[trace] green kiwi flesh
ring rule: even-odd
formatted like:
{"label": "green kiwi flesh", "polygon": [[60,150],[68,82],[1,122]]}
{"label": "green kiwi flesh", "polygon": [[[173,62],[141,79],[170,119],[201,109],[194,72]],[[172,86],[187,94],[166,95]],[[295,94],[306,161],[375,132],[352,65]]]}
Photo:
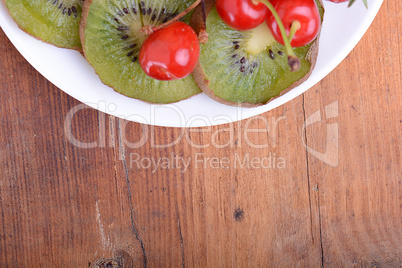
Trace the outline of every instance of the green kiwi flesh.
{"label": "green kiwi flesh", "polygon": [[20,28],[33,36],[46,42],[63,48],[67,48],[81,50],[81,44],[79,34],[79,25],[81,17],[82,7],[82,0],[4,0],[5,4],[14,20],[16,21]]}
{"label": "green kiwi flesh", "polygon": [[111,87],[116,91],[126,96],[152,103],[170,103],[179,101],[190,97],[201,92],[191,75],[183,79],[171,81],[161,81],[148,77],[141,68],[138,62],[138,57],[141,46],[146,37],[140,31],[143,26],[148,25],[156,26],[172,18],[192,4],[193,0],[145,0],[141,1],[135,0],[86,0],[80,30],[84,53],[89,63],[93,66],[103,83]]}
{"label": "green kiwi flesh", "polygon": [[[306,79],[313,67],[318,49],[317,40],[305,46],[293,49],[301,62],[301,68],[295,72],[290,71],[284,46],[275,41],[269,29],[265,23],[252,31],[237,31],[226,25],[220,18],[214,8],[209,14],[207,20],[207,31],[209,35],[209,41],[201,47],[201,52],[199,64],[193,75],[200,88],[209,96],[220,102],[229,105],[251,107],[261,105],[286,92]],[[321,16],[323,15],[323,8],[317,0]]]}

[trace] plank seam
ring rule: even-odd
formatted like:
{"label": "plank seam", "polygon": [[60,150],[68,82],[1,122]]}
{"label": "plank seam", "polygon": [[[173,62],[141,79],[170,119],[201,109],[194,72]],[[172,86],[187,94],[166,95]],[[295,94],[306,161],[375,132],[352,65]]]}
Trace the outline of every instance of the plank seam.
{"label": "plank seam", "polygon": [[134,219],[134,207],[132,201],[132,194],[129,180],[129,176],[126,159],[124,150],[122,142],[122,135],[120,123],[120,119],[118,122],[119,133],[119,137],[120,143],[119,143],[123,164],[123,165],[125,172],[125,177],[128,189],[128,197],[130,205],[130,215],[132,227],[134,233],[141,246],[144,260],[143,261],[144,267],[146,268],[147,266],[147,258],[145,248],[143,241],[139,235]]}
{"label": "plank seam", "polygon": [[[304,139],[306,147],[306,165],[307,171],[308,189],[309,205],[310,219],[310,229],[313,242],[314,244],[313,229],[313,221],[312,217],[313,217],[312,213],[311,192],[310,178],[309,171],[309,163],[308,150],[307,129],[308,128],[304,127]],[[319,192],[317,195],[318,202],[318,206],[319,228],[320,241],[321,257],[321,267],[324,267],[324,256],[322,239],[321,222],[320,206],[319,201]],[[306,95],[302,94],[302,107],[303,111],[304,123],[306,122],[305,101],[305,96]]]}
{"label": "plank seam", "polygon": [[182,255],[182,267],[185,268],[185,260],[184,247],[184,243],[182,233],[181,227],[179,214],[177,202],[176,203],[176,208],[177,214],[178,226],[180,239]]}

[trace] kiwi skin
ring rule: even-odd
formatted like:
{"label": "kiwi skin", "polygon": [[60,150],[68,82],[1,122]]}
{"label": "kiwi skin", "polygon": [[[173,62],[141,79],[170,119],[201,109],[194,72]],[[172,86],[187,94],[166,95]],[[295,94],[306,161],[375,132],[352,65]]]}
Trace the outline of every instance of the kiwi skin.
{"label": "kiwi skin", "polygon": [[82,7],[82,16],[80,22],[79,32],[81,43],[83,46],[83,48],[82,48],[84,56],[85,56],[84,42],[85,40],[85,34],[84,34],[87,21],[88,12],[90,5],[93,1],[94,0],[85,0]]}
{"label": "kiwi skin", "polygon": [[6,2],[6,0],[1,0],[2,3],[10,16],[16,23],[20,29],[34,38],[38,40],[47,44],[49,44],[55,46],[59,48],[70,49],[75,50],[79,52],[83,55],[83,52],[82,47],[65,47],[54,44],[44,40],[43,39],[28,32],[27,30],[20,26],[20,24],[15,20],[11,14],[11,13],[7,7]]}
{"label": "kiwi skin", "polygon": [[[193,73],[194,80],[202,91],[209,97],[220,103],[230,106],[249,108],[258,107],[266,104],[270,102],[275,99],[280,97],[301,84],[309,78],[315,66],[317,59],[319,47],[319,43],[320,31],[316,39],[312,44],[308,52],[307,59],[311,65],[309,72],[305,76],[299,80],[295,82],[289,87],[281,91],[279,95],[270,99],[266,102],[262,103],[251,103],[245,102],[241,103],[231,102],[223,99],[215,95],[213,91],[209,86],[209,81],[206,76],[203,69],[200,64],[197,65]],[[198,6],[195,10],[190,25],[195,29],[197,34],[198,34],[201,28],[200,23],[202,16],[202,7]],[[206,10],[206,14],[207,18],[213,7],[207,5]],[[323,5],[322,0],[319,0],[322,7]]]}

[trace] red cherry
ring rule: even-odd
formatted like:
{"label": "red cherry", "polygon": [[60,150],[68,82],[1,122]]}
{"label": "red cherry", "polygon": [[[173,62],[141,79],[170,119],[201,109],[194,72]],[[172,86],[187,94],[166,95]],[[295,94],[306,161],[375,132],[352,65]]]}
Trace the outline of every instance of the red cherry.
{"label": "red cherry", "polygon": [[142,45],[139,56],[139,62],[141,67],[147,75],[155,79],[168,81],[169,80],[181,79],[192,73],[197,65],[200,53],[200,48],[197,35],[191,27],[185,23],[177,21],[166,27],[156,31],[147,38]]}
{"label": "red cherry", "polygon": [[[300,29],[293,29],[292,32],[296,31],[292,39],[291,44],[294,47],[298,47],[303,46],[313,41],[317,36],[321,26],[321,20],[318,8],[314,0],[269,0],[275,8],[284,25],[287,35],[291,32],[291,29],[300,26]],[[269,15],[267,18],[267,23],[275,38],[280,43],[284,44],[283,39],[278,24],[273,15]],[[299,21],[300,25],[292,24]]]}
{"label": "red cherry", "polygon": [[223,21],[229,26],[237,30],[243,31],[250,30],[258,26],[263,23],[265,19],[268,14],[268,10],[266,6],[262,3],[255,4],[252,0],[216,0],[216,8],[218,13]]}

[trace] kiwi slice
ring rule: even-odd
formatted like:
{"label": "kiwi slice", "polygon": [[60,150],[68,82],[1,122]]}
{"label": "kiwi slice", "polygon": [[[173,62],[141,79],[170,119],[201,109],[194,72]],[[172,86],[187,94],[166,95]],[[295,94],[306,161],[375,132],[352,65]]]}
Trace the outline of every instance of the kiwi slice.
{"label": "kiwi slice", "polygon": [[[161,81],[148,77],[141,68],[138,62],[138,57],[141,46],[146,37],[140,31],[142,27],[148,25],[157,26],[172,18],[192,4],[193,0],[87,0],[84,5],[80,31],[85,56],[89,63],[93,66],[103,83],[111,87],[116,91],[127,96],[153,103],[170,103],[182,100],[201,92],[191,75],[183,79],[171,81]],[[185,16],[185,20],[190,18]]]}
{"label": "kiwi slice", "polygon": [[[209,35],[209,41],[201,47],[200,61],[193,75],[200,88],[209,96],[222,103],[235,106],[252,107],[265,104],[274,98],[287,92],[307,79],[314,66],[318,49],[317,39],[308,45],[293,49],[301,62],[301,68],[295,72],[290,71],[284,46],[275,41],[269,29],[265,23],[250,31],[237,31],[226,25],[220,18],[216,10],[212,9],[207,18],[206,28]],[[322,18],[324,11],[321,4],[317,1]],[[196,10],[194,16],[200,11]]]}
{"label": "kiwi slice", "polygon": [[5,4],[13,18],[22,30],[41,40],[59,47],[81,50],[81,44],[79,36],[79,25],[81,17],[82,7],[83,0],[4,0]]}

